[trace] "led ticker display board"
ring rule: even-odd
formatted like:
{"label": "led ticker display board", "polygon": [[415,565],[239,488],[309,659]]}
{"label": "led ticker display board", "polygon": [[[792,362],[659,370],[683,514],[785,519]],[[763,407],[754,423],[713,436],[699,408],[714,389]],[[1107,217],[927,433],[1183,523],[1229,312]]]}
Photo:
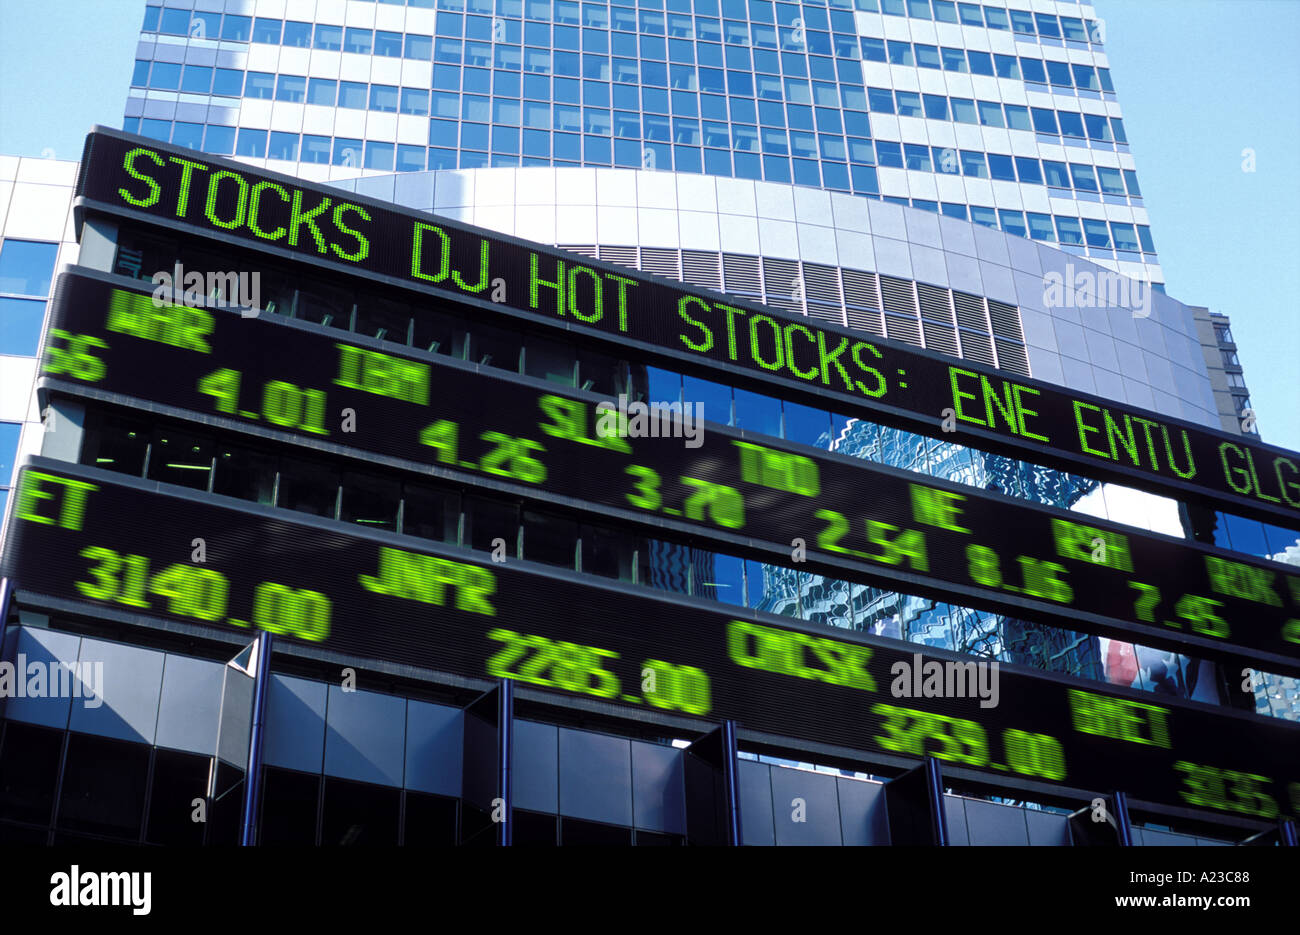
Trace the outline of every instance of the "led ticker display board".
{"label": "led ticker display board", "polygon": [[487,372],[416,351],[394,355],[393,346],[309,324],[227,310],[170,305],[112,284],[121,280],[68,272],[54,291],[41,385],[137,405],[143,402],[192,418],[225,419],[239,428],[271,429],[314,445],[341,446],[350,457],[384,456],[444,476],[508,483],[537,500],[561,498],[710,539],[749,557],[789,565],[796,538],[806,544],[806,569],[1006,611],[1012,614],[1280,672],[1300,674],[1300,576],[1285,566],[1195,545],[901,471],[710,425],[695,439],[663,437],[683,428],[676,417],[652,419],[632,406],[603,405],[591,394]]}
{"label": "led ticker display board", "polygon": [[[674,284],[427,215],[396,210],[390,206],[284,176],[252,172],[245,166],[114,132],[95,132],[87,140],[78,187],[80,205],[192,228],[211,236],[281,251],[478,306],[581,332],[687,368],[725,369],[731,381],[766,386],[843,411],[964,443],[1285,524],[1300,524],[1300,454],[1143,410],[898,344],[710,293],[687,292]],[[950,409],[959,431],[942,435],[945,411]]]}
{"label": "led ticker display board", "polygon": [[[919,647],[756,615],[736,616],[698,602],[588,579],[519,561],[495,564],[486,556],[325,520],[289,521],[282,512],[154,485],[47,459],[33,459],[22,470],[11,518],[3,573],[26,593],[185,622],[248,630],[259,628],[354,658],[390,660],[470,677],[508,677],[563,695],[600,699],[630,709],[737,721],[750,731],[873,752],[938,757],[957,767],[1093,790],[1124,789],[1137,798],[1268,819],[1300,814],[1300,725],[1031,673],[1018,667],[999,666],[996,693],[972,687],[993,684],[994,673],[949,653],[917,658]],[[205,562],[192,562],[195,537],[205,539]],[[935,696],[934,666],[938,660],[946,694]]]}

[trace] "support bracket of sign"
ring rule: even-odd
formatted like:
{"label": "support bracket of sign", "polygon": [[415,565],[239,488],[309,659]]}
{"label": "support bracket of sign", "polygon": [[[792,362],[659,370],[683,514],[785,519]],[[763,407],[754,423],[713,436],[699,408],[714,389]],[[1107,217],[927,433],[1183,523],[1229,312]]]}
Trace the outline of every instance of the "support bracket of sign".
{"label": "support bracket of sign", "polygon": [[735,721],[728,720],[690,744],[684,751],[684,766],[688,844],[700,846],[739,846],[742,842],[738,781],[738,747]]}
{"label": "support bracket of sign", "polygon": [[0,579],[0,653],[2,653],[7,629],[7,622],[14,589],[11,582],[6,576]]}
{"label": "support bracket of sign", "polygon": [[1275,827],[1264,830],[1248,837],[1238,843],[1242,846],[1267,846],[1300,847],[1295,822],[1288,819],[1278,820]]}
{"label": "support bracket of sign", "polygon": [[464,707],[461,843],[472,846],[511,846],[513,842],[512,789],[511,767],[513,751],[514,682],[502,678],[495,687],[479,696]]}
{"label": "support bracket of sign", "polygon": [[265,735],[267,703],[270,674],[270,661],[273,638],[270,632],[260,631],[255,642],[252,661],[253,692],[240,831],[240,846],[253,846],[256,842],[263,783],[262,765]]}
{"label": "support bracket of sign", "polygon": [[1132,833],[1126,793],[1116,791],[1107,797],[1101,797],[1070,814],[1068,824],[1072,846],[1079,847],[1108,847],[1132,845]]}
{"label": "support bracket of sign", "polygon": [[885,783],[885,798],[891,844],[897,846],[949,846],[949,840],[943,791],[943,777],[940,760],[928,756],[921,764]]}

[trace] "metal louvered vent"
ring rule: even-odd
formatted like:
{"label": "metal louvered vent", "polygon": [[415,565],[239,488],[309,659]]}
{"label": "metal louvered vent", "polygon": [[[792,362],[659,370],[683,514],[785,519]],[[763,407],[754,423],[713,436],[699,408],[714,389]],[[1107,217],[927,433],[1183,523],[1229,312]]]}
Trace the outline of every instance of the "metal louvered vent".
{"label": "metal louvered vent", "polygon": [[839,277],[835,268],[816,264],[803,263],[803,273],[807,302],[840,307],[843,303],[840,288]]}
{"label": "metal louvered vent", "polygon": [[893,340],[898,340],[916,346],[924,346],[921,337],[920,324],[915,317],[907,318],[887,313],[884,317],[887,337]]}
{"label": "metal louvered vent", "polygon": [[923,321],[922,324],[925,344],[927,348],[956,357],[960,357],[956,334],[956,330],[952,327],[933,323],[928,321]]}
{"label": "metal louvered vent", "polygon": [[987,332],[989,328],[984,305],[984,300],[980,297],[953,290],[952,295],[958,326]]}
{"label": "metal louvered vent", "polygon": [[723,253],[722,257],[725,292],[761,297],[762,291],[758,257]]}
{"label": "metal louvered vent", "polygon": [[884,337],[885,333],[881,312],[847,308],[847,315],[848,327],[868,332],[878,337]]}
{"label": "metal louvered vent", "polygon": [[692,285],[722,292],[721,258],[719,254],[710,252],[685,250],[682,253],[683,280]]}
{"label": "metal louvered vent", "polygon": [[678,250],[673,249],[641,247],[641,270],[667,278],[677,280],[681,279]]}
{"label": "metal louvered vent", "polygon": [[915,317],[917,313],[916,303],[912,281],[881,275],[879,279],[883,306],[886,311],[900,314],[910,317]]}
{"label": "metal louvered vent", "polygon": [[592,258],[597,258],[597,247],[585,245],[558,245],[560,249],[570,252],[580,254]]}
{"label": "metal louvered vent", "polygon": [[764,257],[762,261],[765,288],[766,304],[789,311],[804,313],[804,299],[806,288],[798,262],[794,261]]}
{"label": "metal louvered vent", "polygon": [[601,246],[600,251],[600,259],[621,266],[633,269],[638,269],[637,254],[637,248],[631,247]]}
{"label": "metal louvered vent", "polygon": [[997,365],[993,355],[992,340],[987,334],[962,329],[960,333],[960,339],[963,358],[980,362],[992,366]]}
{"label": "metal louvered vent", "polygon": [[1009,339],[1014,342],[1023,343],[1024,339],[1022,327],[1018,309],[1014,306],[992,299],[987,299],[993,334],[997,337]]}
{"label": "metal louvered vent", "polygon": [[826,306],[809,305],[808,310],[809,316],[817,319],[842,326],[846,325],[845,314],[843,308]]}
{"label": "metal louvered vent", "polygon": [[949,290],[918,282],[916,286],[920,309],[922,318],[949,326],[953,325],[953,313],[950,303]]}
{"label": "metal louvered vent", "polygon": [[840,270],[842,279],[846,306],[875,309],[881,308],[880,297],[876,274],[852,270]]}
{"label": "metal louvered vent", "polygon": [[1023,376],[1031,375],[1025,346],[1006,341],[998,337],[996,344],[998,363],[1001,368]]}

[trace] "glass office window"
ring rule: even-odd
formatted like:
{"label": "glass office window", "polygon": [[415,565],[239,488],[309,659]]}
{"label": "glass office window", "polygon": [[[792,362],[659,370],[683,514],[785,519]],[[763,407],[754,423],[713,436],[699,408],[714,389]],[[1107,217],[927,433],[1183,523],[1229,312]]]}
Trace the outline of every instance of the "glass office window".
{"label": "glass office window", "polygon": [[357,109],[365,109],[367,105],[367,84],[359,82],[339,81],[338,107]]}
{"label": "glass office window", "polygon": [[342,49],[343,35],[343,30],[341,26],[316,23],[314,30],[314,36],[313,47],[317,49],[337,51]]}
{"label": "glass office window", "polygon": [[[373,43],[373,30],[350,27],[346,31],[344,39],[343,50],[351,53],[367,55],[371,54]],[[456,47],[459,48],[459,42]]]}
{"label": "glass office window", "polygon": [[287,21],[284,25],[282,44],[291,47],[306,48],[311,46],[312,24],[307,22]]}
{"label": "glass office window", "polygon": [[244,84],[244,72],[236,69],[216,68],[214,72],[214,77],[212,91],[214,95],[234,97],[240,97]]}
{"label": "glass office window", "polygon": [[1096,171],[1102,192],[1107,194],[1125,196],[1125,189],[1120,171],[1114,168],[1098,166]]}
{"label": "glass office window", "polygon": [[273,131],[270,135],[268,150],[268,157],[272,159],[278,159],[290,161],[297,161],[299,139],[298,134],[277,131]]}
{"label": "glass office window", "polygon": [[1085,138],[1082,115],[1077,113],[1066,111],[1059,111],[1058,116],[1062,136],[1073,138]]}
{"label": "glass office window", "polygon": [[1075,190],[1097,193],[1098,188],[1094,173],[1094,167],[1090,165],[1071,163],[1070,168]]}
{"label": "glass office window", "polygon": [[1105,221],[1085,218],[1083,224],[1086,241],[1089,247],[1104,248],[1110,248],[1111,244],[1109,231]]}
{"label": "glass office window", "polygon": [[927,172],[932,171],[929,149],[925,145],[909,144],[904,144],[904,162],[907,169]]}
{"label": "glass office window", "polygon": [[3,296],[0,300],[0,354],[9,355],[34,356],[37,352],[46,307],[44,301]]}
{"label": "glass office window", "polygon": [[1115,249],[1136,252],[1140,249],[1133,224],[1114,222],[1109,222]]}
{"label": "glass office window", "polygon": [[1054,240],[1051,216],[1030,212],[1026,212],[1030,239],[1050,242]]}
{"label": "glass office window", "polygon": [[0,245],[0,294],[43,297],[49,294],[59,244],[12,239],[6,239]]}
{"label": "glass office window", "polygon": [[928,119],[949,120],[948,99],[944,95],[924,94],[923,99],[924,116]]}
{"label": "glass office window", "polygon": [[1018,180],[1023,183],[1034,184],[1043,184],[1043,177],[1038,160],[1031,157],[1015,157]]}
{"label": "glass office window", "polygon": [[985,159],[985,154],[980,152],[963,150],[960,154],[962,170],[962,175],[980,178],[988,178],[989,174]]}
{"label": "glass office window", "polygon": [[223,17],[220,39],[246,42],[250,39],[252,24],[252,18],[248,16],[228,14]]}
{"label": "glass office window", "polygon": [[902,91],[896,91],[895,96],[897,107],[897,115],[902,116],[922,116],[922,111],[920,95],[914,92]]}
{"label": "glass office window", "polygon": [[376,30],[374,37],[374,55],[402,58],[403,40],[401,33],[381,31]]}
{"label": "glass office window", "polygon": [[977,113],[974,101],[969,99],[955,98],[950,99],[951,108],[953,120],[957,122],[968,123],[972,124],[977,123]]}
{"label": "glass office window", "polygon": [[309,82],[307,99],[307,103],[331,107],[335,106],[337,95],[337,83],[334,79],[311,78]]}
{"label": "glass office window", "polygon": [[989,153],[987,157],[990,177],[995,180],[1008,181],[1017,181],[1012,156]]}
{"label": "glass office window", "polygon": [[210,93],[213,77],[213,70],[210,66],[186,65],[183,70],[180,90],[187,93],[206,94]]}
{"label": "glass office window", "polygon": [[1060,135],[1056,119],[1056,112],[1050,109],[1034,107],[1030,108],[1035,132],[1056,135]]}
{"label": "glass office window", "polygon": [[1073,80],[1069,63],[1050,60],[1046,60],[1045,64],[1048,78],[1053,86],[1062,87],[1073,87]]}
{"label": "glass office window", "polygon": [[307,79],[303,77],[283,74],[278,77],[275,95],[276,100],[292,102],[303,102],[306,98]]}
{"label": "glass office window", "polygon": [[281,43],[283,25],[282,20],[262,17],[258,17],[254,20],[251,37],[251,42],[277,45]]}
{"label": "glass office window", "polygon": [[1008,129],[1024,130],[1028,131],[1033,129],[1028,107],[1019,105],[1006,104],[1003,108]]}
{"label": "glass office window", "polygon": [[1049,160],[1042,160],[1042,166],[1044,175],[1048,186],[1068,189],[1072,187],[1066,164]]}
{"label": "glass office window", "polygon": [[999,54],[993,55],[995,72],[997,77],[1019,80],[1021,78],[1021,74],[1018,60],[1015,56]]}
{"label": "glass office window", "polygon": [[1084,118],[1089,139],[1104,142],[1112,142],[1113,138],[1109,121],[1105,116],[1085,113]]}
{"label": "glass office window", "polygon": [[236,146],[235,155],[257,158],[265,158],[267,148],[267,131],[245,127],[239,129]]}
{"label": "glass office window", "polygon": [[1000,128],[1004,126],[1002,107],[998,102],[984,101],[978,101],[977,106],[981,125]]}
{"label": "glass office window", "polygon": [[1055,216],[1057,233],[1059,242],[1066,245],[1083,245],[1083,235],[1081,226],[1078,218],[1062,216]]}
{"label": "glass office window", "polygon": [[328,164],[330,160],[331,142],[330,137],[305,135],[302,138],[302,154],[301,161],[322,164]]}
{"label": "glass office window", "polygon": [[998,211],[1001,229],[1006,232],[1016,236],[1025,237],[1027,234],[1023,214],[1019,211],[1004,209]]}
{"label": "glass office window", "polygon": [[207,126],[204,138],[204,151],[217,155],[230,155],[233,151],[235,139],[235,127],[219,126]]}

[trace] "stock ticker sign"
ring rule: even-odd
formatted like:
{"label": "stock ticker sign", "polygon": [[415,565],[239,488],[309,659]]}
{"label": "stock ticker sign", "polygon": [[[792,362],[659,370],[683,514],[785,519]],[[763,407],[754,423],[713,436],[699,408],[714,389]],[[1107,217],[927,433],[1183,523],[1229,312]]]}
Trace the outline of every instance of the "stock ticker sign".
{"label": "stock ticker sign", "polygon": [[[686,718],[733,718],[752,731],[888,754],[937,757],[958,768],[1079,788],[1110,788],[1120,759],[1128,792],[1147,801],[1197,806],[1270,820],[1300,814],[1300,728],[1298,724],[1001,666],[1001,692],[1016,704],[984,707],[978,697],[916,696],[899,705],[889,686],[899,665],[915,662],[915,646],[734,608],[714,606],[526,562],[495,565],[488,556],[312,517],[274,515],[268,509],[211,494],[162,490],[155,483],[37,457],[22,469],[2,572],[33,593],[193,623],[243,630],[258,628],[354,659],[388,660],[473,677],[509,678],[555,693]],[[205,564],[188,561],[194,529],[211,530]],[[926,650],[931,659],[961,667],[976,663],[946,651]]]}
{"label": "stock ticker sign", "polygon": [[143,213],[159,221],[329,265],[550,327],[558,327],[639,351],[645,358],[696,371],[722,370],[731,381],[931,435],[939,434],[943,410],[951,410],[960,432],[955,441],[1289,526],[1300,523],[1300,454],[1030,379],[1010,379],[993,369],[900,345],[715,294],[686,291],[674,284],[472,228],[393,207],[284,176],[251,172],[240,164],[179,150],[116,132],[97,131],[88,137],[78,185],[79,207],[126,215]]}
{"label": "stock ticker sign", "polygon": [[[979,606],[1151,645],[1300,676],[1300,577],[1273,563],[987,493],[947,481],[714,426],[680,448],[622,430],[601,432],[601,422],[628,418],[592,392],[549,386],[352,334],[345,341],[313,325],[270,315],[248,320],[237,310],[156,304],[150,292],[123,289],[107,274],[66,273],[56,286],[39,385],[77,395],[93,393],[184,419],[226,418],[238,430],[274,431],[290,444],[321,446],[362,462],[373,458],[472,484],[476,478],[509,483],[523,497],[567,499],[653,531],[666,525],[759,561],[789,563],[792,530],[808,537],[807,567],[948,600],[961,598]],[[341,412],[365,413],[344,427],[337,417]]]}

